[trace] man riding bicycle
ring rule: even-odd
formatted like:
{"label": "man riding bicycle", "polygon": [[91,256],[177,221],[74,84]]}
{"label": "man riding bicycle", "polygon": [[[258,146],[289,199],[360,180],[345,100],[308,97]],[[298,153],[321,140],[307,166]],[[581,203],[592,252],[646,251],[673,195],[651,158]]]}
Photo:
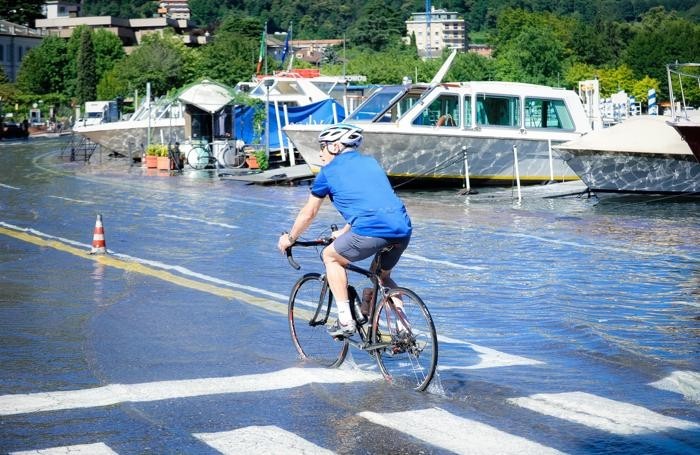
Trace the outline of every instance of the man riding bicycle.
{"label": "man riding bicycle", "polygon": [[326,128],[319,134],[321,169],[311,188],[311,193],[305,205],[301,208],[289,233],[282,234],[278,241],[278,249],[284,253],[310,225],[317,214],[327,195],[348,224],[332,234],[335,241],[323,250],[322,256],[326,270],[327,279],[338,308],[338,320],[328,331],[333,337],[349,337],[356,329],[350,308],[345,265],[370,257],[384,248],[391,247],[389,251],[382,255],[380,280],[383,286],[396,287],[395,282],[390,278],[391,271],[409,243],[412,231],[411,221],[402,202],[394,192],[384,171],[374,158],[360,154],[357,150],[363,139],[362,130],[355,126],[341,123]]}

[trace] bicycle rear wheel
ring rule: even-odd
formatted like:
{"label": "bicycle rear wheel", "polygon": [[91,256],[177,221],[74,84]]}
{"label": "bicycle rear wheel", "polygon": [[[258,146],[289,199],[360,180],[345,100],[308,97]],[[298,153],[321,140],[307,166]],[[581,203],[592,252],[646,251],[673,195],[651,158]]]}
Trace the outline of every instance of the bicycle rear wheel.
{"label": "bicycle rear wheel", "polygon": [[387,344],[384,348],[377,349],[375,355],[379,368],[387,380],[398,385],[409,386],[418,391],[425,390],[434,376],[438,357],[438,345],[435,327],[431,316],[425,304],[413,291],[403,288],[392,288],[379,303],[372,327],[372,341],[376,344]]}
{"label": "bicycle rear wheel", "polygon": [[237,150],[235,147],[227,146],[222,155],[222,160],[225,167],[242,168],[245,164],[245,153],[241,150]]}
{"label": "bicycle rear wheel", "polygon": [[327,367],[337,367],[344,361],[348,350],[348,340],[336,340],[327,333],[327,328],[335,322],[337,315],[332,295],[325,279],[319,273],[309,273],[300,278],[292,289],[288,305],[288,316],[292,340],[301,358],[308,359]]}

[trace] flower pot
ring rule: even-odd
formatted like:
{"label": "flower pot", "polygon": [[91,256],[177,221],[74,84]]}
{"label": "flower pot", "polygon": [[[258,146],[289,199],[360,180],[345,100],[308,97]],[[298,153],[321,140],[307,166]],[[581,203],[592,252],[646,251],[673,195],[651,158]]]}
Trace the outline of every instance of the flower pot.
{"label": "flower pot", "polygon": [[246,157],[246,163],[249,169],[259,169],[259,165],[256,156],[252,155],[250,155]]}
{"label": "flower pot", "polygon": [[157,168],[158,156],[146,155],[145,160],[146,158],[146,167],[149,168],[153,168],[151,169]]}
{"label": "flower pot", "polygon": [[162,170],[169,171],[171,168],[171,162],[169,157],[167,156],[158,156],[157,159],[157,166],[158,170]]}

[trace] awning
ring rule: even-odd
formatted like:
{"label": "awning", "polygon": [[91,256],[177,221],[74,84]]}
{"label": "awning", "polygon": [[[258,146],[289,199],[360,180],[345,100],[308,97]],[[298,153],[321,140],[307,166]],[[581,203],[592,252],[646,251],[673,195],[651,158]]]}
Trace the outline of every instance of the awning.
{"label": "awning", "polygon": [[203,80],[185,89],[179,94],[178,98],[182,103],[193,105],[200,109],[210,113],[214,113],[220,110],[227,105],[233,100],[233,96],[229,88],[207,80]]}

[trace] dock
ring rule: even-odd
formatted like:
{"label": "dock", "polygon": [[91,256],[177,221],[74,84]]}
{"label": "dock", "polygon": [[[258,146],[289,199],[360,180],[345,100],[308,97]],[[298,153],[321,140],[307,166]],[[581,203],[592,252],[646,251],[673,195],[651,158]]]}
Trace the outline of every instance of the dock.
{"label": "dock", "polygon": [[228,169],[219,171],[218,176],[223,179],[243,181],[250,184],[273,185],[296,184],[303,181],[313,179],[313,174],[306,164],[292,166],[275,168],[264,171],[251,171],[250,169],[232,170]]}

